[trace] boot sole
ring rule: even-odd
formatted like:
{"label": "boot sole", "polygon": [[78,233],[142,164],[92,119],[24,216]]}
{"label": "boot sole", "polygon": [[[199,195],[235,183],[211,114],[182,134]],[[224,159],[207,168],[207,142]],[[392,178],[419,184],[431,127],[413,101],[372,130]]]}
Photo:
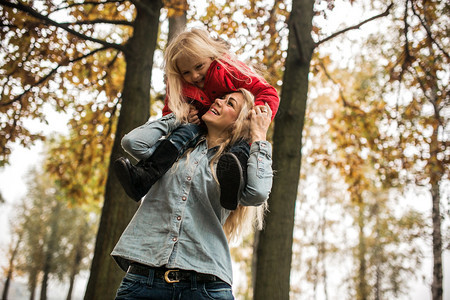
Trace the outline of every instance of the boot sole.
{"label": "boot sole", "polygon": [[131,188],[132,184],[131,180],[131,176],[129,172],[129,161],[125,158],[118,158],[114,163],[114,168],[116,175],[120,182],[127,195],[135,201],[138,202],[142,199],[134,192]]}
{"label": "boot sole", "polygon": [[217,176],[220,186],[220,202],[223,207],[229,210],[235,210],[237,207],[238,201],[242,187],[244,182],[243,177],[243,173],[242,168],[238,159],[234,154],[230,153],[225,153],[219,160],[217,167]]}

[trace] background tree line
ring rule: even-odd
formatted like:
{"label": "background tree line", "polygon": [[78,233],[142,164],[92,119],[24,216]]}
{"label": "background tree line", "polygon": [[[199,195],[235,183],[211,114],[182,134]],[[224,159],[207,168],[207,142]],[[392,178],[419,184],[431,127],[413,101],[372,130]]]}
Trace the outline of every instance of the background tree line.
{"label": "background tree line", "polygon": [[[330,272],[344,261],[351,262],[352,268],[341,274],[347,297],[360,299],[394,297],[408,292],[406,278],[420,263],[427,246],[433,251],[433,273],[431,287],[433,299],[443,299],[442,251],[448,248],[448,234],[441,233],[442,225],[448,233],[448,204],[440,200],[448,197],[449,128],[448,63],[448,4],[440,1],[362,2],[364,16],[356,16],[343,28],[327,29],[327,19],[339,2],[303,0],[284,1],[212,2],[204,9],[195,1],[27,1],[0,0],[2,65],[0,110],[2,114],[0,141],[1,149],[0,164],[7,163],[13,142],[28,146],[45,136],[32,131],[23,124],[28,118],[45,121],[44,106],[49,105],[72,116],[69,122],[70,134],[52,141],[44,167],[66,199],[77,205],[95,205],[102,208],[86,298],[93,299],[116,293],[110,282],[118,284],[123,275],[108,255],[136,208],[129,201],[109,168],[109,162],[124,154],[120,146],[120,137],[158,112],[164,90],[162,77],[155,63],[159,61],[169,36],[186,23],[198,22],[222,35],[243,58],[260,65],[269,82],[280,89],[281,104],[273,129],[275,182],[269,202],[270,210],[265,228],[246,243],[254,252],[253,258],[245,260],[253,278],[248,281],[255,299],[283,299],[303,297],[311,293],[329,298]],[[425,189],[432,210],[425,214],[408,207],[402,210],[402,195],[417,185]],[[374,21],[380,29],[354,41],[350,37],[352,31]],[[297,274],[303,284],[290,286]],[[326,48],[332,41],[338,46]],[[251,298],[250,288],[244,294]],[[358,48],[349,55],[347,50]]]}

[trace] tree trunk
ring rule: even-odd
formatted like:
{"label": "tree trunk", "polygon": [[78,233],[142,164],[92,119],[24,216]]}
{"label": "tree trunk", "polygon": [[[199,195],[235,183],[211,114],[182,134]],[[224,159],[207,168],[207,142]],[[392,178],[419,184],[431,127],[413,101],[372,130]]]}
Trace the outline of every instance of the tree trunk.
{"label": "tree trunk", "polygon": [[45,254],[44,255],[45,259],[43,263],[43,269],[42,267],[43,277],[41,287],[40,300],[47,300],[47,293],[48,281],[50,273],[55,272],[54,261],[54,257],[58,241],[59,233],[58,235],[59,228],[59,224],[60,220],[58,216],[61,209],[62,202],[56,201],[55,205],[52,210],[53,212],[51,221],[50,226],[50,232],[47,233],[47,235],[44,247],[46,246]]}
{"label": "tree trunk", "polygon": [[432,213],[433,229],[432,237],[433,245],[433,271],[432,294],[432,300],[442,300],[443,294],[443,288],[442,283],[443,279],[442,266],[442,249],[441,226],[440,199],[439,185],[439,183],[432,184],[432,193],[433,209]]}
{"label": "tree trunk", "polygon": [[75,276],[73,276],[71,275],[69,283],[69,289],[67,295],[66,300],[70,300],[72,299],[72,295],[73,291],[74,283]]}
{"label": "tree trunk", "polygon": [[98,231],[95,250],[91,268],[91,272],[84,299],[113,299],[117,289],[124,274],[118,267],[110,256],[111,251],[137,208],[133,201],[128,198],[114,174],[111,165],[118,157],[126,155],[121,147],[121,137],[143,123],[149,118],[150,104],[150,87],[154,53],[158,32],[160,10],[162,6],[162,1],[145,1],[136,7],[137,13],[134,25],[133,37],[128,42],[125,56],[127,65],[121,105],[121,109],[112,151],[110,158],[110,166],[106,186],[104,203]]}
{"label": "tree trunk", "polygon": [[177,16],[173,16],[169,18],[169,24],[168,41],[172,41],[170,40],[179,33],[185,28],[187,21],[187,15],[185,10],[181,15]]}
{"label": "tree trunk", "polygon": [[7,273],[7,277],[5,281],[4,288],[2,294],[2,298],[0,299],[7,300],[8,298],[8,293],[11,279],[12,275],[12,271],[10,268]]}
{"label": "tree trunk", "polygon": [[[432,202],[432,223],[433,229],[432,233],[433,251],[433,271],[432,294],[432,300],[443,300],[443,290],[442,251],[441,218],[440,203],[440,195],[439,184],[441,180],[442,173],[439,167],[440,162],[437,156],[440,150],[438,135],[439,125],[436,119],[431,137],[430,150],[430,161],[431,167],[428,167],[430,179]],[[434,94],[435,98],[437,98]]]}
{"label": "tree trunk", "polygon": [[12,278],[14,267],[14,263],[18,250],[20,244],[22,239],[22,235],[20,234],[13,248],[12,249],[10,258],[9,263],[9,267],[7,273],[7,277],[5,281],[4,288],[2,294],[2,298],[0,299],[6,300],[8,299],[8,295],[10,283]]}
{"label": "tree trunk", "polygon": [[41,285],[40,300],[46,300],[47,292],[48,281],[49,275],[49,264],[47,260],[44,265],[42,282]]}
{"label": "tree trunk", "polygon": [[28,299],[33,300],[35,299],[35,294],[37,283],[37,275],[39,275],[34,273],[34,272],[31,274],[29,274],[29,280],[28,278],[29,283],[28,284],[29,286],[30,298]]}
{"label": "tree trunk", "polygon": [[363,300],[368,299],[369,294],[368,290],[368,286],[366,278],[367,278],[367,267],[366,256],[367,252],[366,241],[364,233],[365,222],[364,209],[364,204],[360,203],[358,206],[358,225],[359,233],[358,255],[357,255],[359,266],[358,273],[356,297],[359,300]]}
{"label": "tree trunk", "polygon": [[282,94],[279,111],[276,117],[274,131],[274,148],[273,157],[275,174],[273,187],[269,202],[269,208],[270,212],[267,216],[265,229],[261,232],[257,253],[257,267],[254,291],[254,299],[270,299],[285,300],[289,299],[294,219],[301,162],[302,134],[307,100],[308,84],[308,77],[311,58],[314,48],[314,43],[311,37],[313,10],[314,0],[293,0],[291,14],[289,18],[289,44],[284,73]]}
{"label": "tree trunk", "polygon": [[[80,265],[83,257],[83,253],[82,253],[85,241],[84,239],[84,235],[80,233],[78,242],[75,250],[76,252],[70,275],[69,282],[69,289],[67,295],[66,300],[71,300],[72,298],[73,289],[76,275],[79,273]],[[87,226],[82,227],[87,230]]]}

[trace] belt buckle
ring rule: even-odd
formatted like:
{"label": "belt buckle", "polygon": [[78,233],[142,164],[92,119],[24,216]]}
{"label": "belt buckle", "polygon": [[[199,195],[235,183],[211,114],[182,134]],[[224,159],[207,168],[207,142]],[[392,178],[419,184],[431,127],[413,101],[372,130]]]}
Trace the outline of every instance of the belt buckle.
{"label": "belt buckle", "polygon": [[173,280],[169,278],[169,274],[172,272],[179,272],[179,270],[167,270],[164,275],[164,279],[166,282],[167,283],[176,283],[181,281],[177,279],[175,279]]}

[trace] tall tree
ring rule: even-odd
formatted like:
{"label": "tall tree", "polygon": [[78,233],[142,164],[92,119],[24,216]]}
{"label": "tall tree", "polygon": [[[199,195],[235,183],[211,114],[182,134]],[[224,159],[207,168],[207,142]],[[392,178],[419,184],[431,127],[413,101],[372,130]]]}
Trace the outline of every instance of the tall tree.
{"label": "tall tree", "polygon": [[167,9],[167,15],[169,24],[169,29],[167,41],[169,42],[174,36],[179,33],[185,28],[187,21],[187,13],[188,5],[187,0],[174,0],[170,1],[166,1],[165,6]]}
{"label": "tall tree", "polygon": [[[313,50],[315,46],[311,36],[314,0],[293,0],[292,9],[289,19],[289,47],[287,53],[280,106],[278,113],[275,120],[274,135],[273,167],[277,172],[269,201],[270,213],[267,217],[265,228],[260,234],[257,252],[257,265],[254,292],[254,299],[289,299],[291,265],[295,204],[297,197],[297,191],[300,169],[302,132],[306,107],[309,68]],[[276,275],[272,270],[277,270]]]}
{"label": "tall tree", "polygon": [[[348,30],[356,28],[376,18],[387,15],[391,6],[384,12],[358,24],[336,33],[315,43],[311,37],[312,21],[314,14],[314,0],[293,0],[288,24],[289,32],[287,58],[286,56],[282,93],[279,111],[275,120],[274,135],[274,150],[273,154],[274,168],[277,172],[269,201],[270,213],[267,217],[265,229],[261,233],[257,253],[256,285],[254,291],[254,299],[289,299],[290,270],[291,266],[295,203],[296,203],[301,159],[302,135],[308,90],[308,78],[313,50],[320,44]],[[278,270],[277,275],[273,274],[273,270]],[[329,4],[333,6],[333,0]]]}
{"label": "tall tree", "polygon": [[[124,155],[120,145],[121,136],[148,120],[150,108],[150,83],[162,1],[98,1],[29,3],[1,0],[2,28],[1,34],[3,49],[12,49],[2,68],[7,76],[2,83],[2,97],[0,106],[10,117],[4,125],[8,134],[0,140],[4,162],[9,152],[7,144],[15,139],[24,142],[40,137],[29,132],[22,126],[23,118],[33,116],[43,119],[42,106],[46,99],[62,110],[73,107],[74,115],[72,126],[79,133],[74,146],[74,153],[79,153],[78,157],[53,165],[55,171],[62,176],[61,185],[71,186],[66,179],[69,173],[85,172],[85,180],[105,163]],[[108,255],[137,207],[131,204],[110,168],[108,168],[104,200],[91,272],[86,294],[86,299],[113,298],[116,287],[123,276]],[[96,92],[97,100],[75,101],[77,95],[69,95],[74,91],[73,86],[83,90]],[[71,187],[79,202],[84,190],[83,183]],[[60,86],[62,93],[52,93],[54,86]],[[110,160],[97,158],[96,153],[109,156]],[[97,136],[103,136],[106,142],[98,143]],[[106,30],[97,24],[111,25]],[[120,115],[116,123],[119,107]],[[110,147],[112,138],[114,142]]]}
{"label": "tall tree", "polygon": [[69,250],[66,256],[68,266],[67,271],[67,277],[69,281],[69,288],[67,294],[66,300],[71,300],[73,292],[75,280],[80,271],[89,269],[90,265],[90,259],[88,259],[93,250],[93,246],[95,238],[96,229],[98,225],[97,218],[95,214],[87,212],[85,208],[73,207],[70,216],[74,221],[69,234],[70,244]]}
{"label": "tall tree", "polygon": [[22,246],[19,250],[19,254],[18,267],[28,275],[30,286],[30,290],[31,298],[34,298],[34,293],[37,286],[39,274],[42,274],[42,279],[40,293],[40,299],[46,299],[48,282],[51,276],[62,278],[66,264],[65,256],[68,243],[66,238],[73,220],[69,218],[67,203],[58,201],[57,190],[47,175],[33,171],[29,179],[29,191],[23,205],[16,217],[19,222],[18,227],[23,231],[24,237]]}
{"label": "tall tree", "polygon": [[396,54],[388,66],[391,72],[392,90],[407,88],[411,93],[407,96],[399,96],[393,113],[392,124],[399,132],[397,139],[397,146],[406,154],[411,147],[416,148],[411,154],[401,155],[402,169],[408,170],[411,175],[407,180],[421,186],[426,186],[431,194],[432,208],[431,217],[433,226],[432,235],[433,269],[433,278],[431,288],[433,300],[443,299],[443,286],[442,253],[443,249],[442,232],[442,222],[449,214],[442,214],[441,191],[442,183],[449,179],[450,171],[449,164],[450,160],[448,132],[450,103],[449,93],[450,89],[448,84],[450,56],[446,44],[449,29],[448,14],[449,7],[447,3],[439,1],[416,1],[406,0],[401,2],[402,12],[397,20],[403,24],[394,41],[400,41],[401,49],[396,48]]}
{"label": "tall tree", "polygon": [[[150,88],[153,60],[153,55],[156,45],[160,11],[162,5],[161,1],[142,2],[136,1],[136,12],[133,35],[127,42],[125,50],[126,70],[119,118],[110,160],[111,163],[120,156],[124,155],[120,142],[122,136],[143,123],[148,119],[150,108]],[[111,166],[108,170],[108,178],[106,184],[105,196],[90,277],[85,295],[85,299],[113,298],[117,287],[123,275],[111,259],[109,255],[135,210],[135,206],[131,205],[113,172]]]}
{"label": "tall tree", "polygon": [[4,285],[1,299],[7,300],[9,291],[10,284],[15,272],[15,266],[19,248],[23,238],[23,230],[17,226],[14,225],[9,228],[15,228],[11,235],[11,243],[10,243],[7,255],[8,255],[8,264],[6,272],[6,277]]}

